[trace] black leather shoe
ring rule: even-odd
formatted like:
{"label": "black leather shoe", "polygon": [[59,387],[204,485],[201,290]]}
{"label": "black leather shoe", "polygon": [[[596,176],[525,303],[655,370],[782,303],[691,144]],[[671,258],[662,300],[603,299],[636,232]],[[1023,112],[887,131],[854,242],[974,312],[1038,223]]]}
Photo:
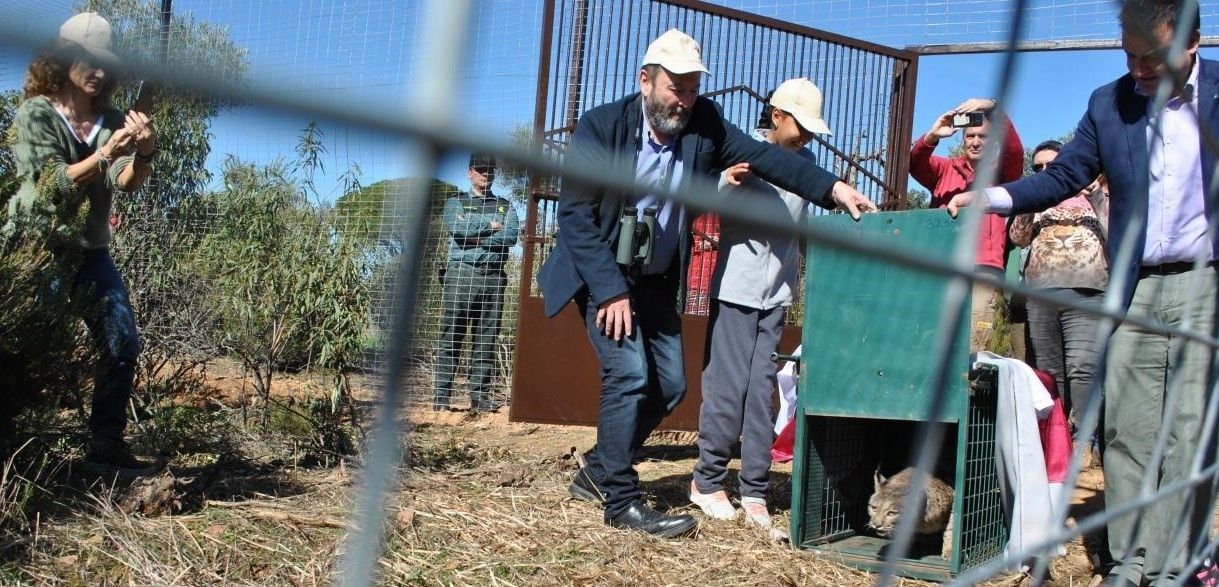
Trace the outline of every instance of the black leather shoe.
{"label": "black leather shoe", "polygon": [[686,514],[671,516],[659,512],[649,507],[641,501],[637,500],[630,505],[628,509],[612,518],[606,518],[606,523],[613,527],[637,530],[662,538],[674,538],[691,532],[697,528],[697,521],[691,516]]}
{"label": "black leather shoe", "polygon": [[603,504],[605,500],[604,494],[588,474],[584,468],[580,468],[575,474],[568,488],[570,495],[575,498],[600,504]]}

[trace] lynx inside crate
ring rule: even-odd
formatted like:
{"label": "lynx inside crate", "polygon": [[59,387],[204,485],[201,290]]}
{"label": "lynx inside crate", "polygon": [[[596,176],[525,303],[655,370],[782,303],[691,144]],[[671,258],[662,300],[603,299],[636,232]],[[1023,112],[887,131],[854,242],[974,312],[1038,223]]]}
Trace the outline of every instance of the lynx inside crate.
{"label": "lynx inside crate", "polygon": [[[933,379],[940,360],[936,348],[948,279],[884,261],[814,245],[807,254],[803,343],[793,490],[792,543],[854,566],[877,570],[889,554],[890,539],[869,525],[868,501],[877,486],[877,474],[889,480],[912,463],[916,439],[934,395]],[[1002,554],[1008,535],[995,468],[995,371],[989,368],[970,373],[968,359],[967,298],[958,328],[952,334],[944,399],[935,425],[943,427],[944,442],[933,474],[952,488],[950,549],[945,548],[942,531],[919,535],[896,569],[899,574],[937,581]],[[961,226],[940,209],[865,215],[858,223],[843,214],[814,218],[818,227],[856,238],[948,259]]]}

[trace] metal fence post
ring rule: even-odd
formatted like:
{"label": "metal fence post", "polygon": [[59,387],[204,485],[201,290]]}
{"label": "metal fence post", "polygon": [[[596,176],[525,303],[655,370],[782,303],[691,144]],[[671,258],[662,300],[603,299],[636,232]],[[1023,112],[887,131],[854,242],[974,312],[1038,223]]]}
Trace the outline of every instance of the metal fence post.
{"label": "metal fence post", "polygon": [[[353,587],[372,584],[374,571],[381,551],[386,502],[408,438],[407,428],[399,416],[415,318],[423,245],[426,241],[431,184],[427,179],[434,175],[441,150],[440,145],[431,142],[418,148],[418,154],[407,163],[419,180],[398,198],[406,198],[395,220],[406,240],[398,267],[393,308],[393,329],[388,345],[376,426],[369,442],[362,471],[363,477],[343,560],[334,584]],[[453,99],[457,94],[457,80],[462,68],[464,40],[468,25],[469,0],[433,0],[427,3],[423,69],[409,97],[408,116],[429,121],[437,129],[445,128],[452,119]]]}

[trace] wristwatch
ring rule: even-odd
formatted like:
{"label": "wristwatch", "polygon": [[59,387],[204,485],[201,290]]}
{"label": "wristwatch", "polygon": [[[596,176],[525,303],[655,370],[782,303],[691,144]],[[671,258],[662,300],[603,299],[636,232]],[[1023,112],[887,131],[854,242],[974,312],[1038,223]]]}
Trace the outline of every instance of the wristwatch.
{"label": "wristwatch", "polygon": [[100,173],[104,175],[107,173],[111,163],[111,160],[107,157],[99,150],[96,153],[98,158],[97,167]]}

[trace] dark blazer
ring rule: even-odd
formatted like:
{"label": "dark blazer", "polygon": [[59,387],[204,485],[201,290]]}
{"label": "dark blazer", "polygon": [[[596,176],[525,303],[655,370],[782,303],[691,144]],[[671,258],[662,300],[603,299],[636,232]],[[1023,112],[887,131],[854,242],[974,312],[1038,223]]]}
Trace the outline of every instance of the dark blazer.
{"label": "dark blazer", "polygon": [[[1079,123],[1073,139],[1064,146],[1058,156],[1043,172],[1003,185],[1012,197],[1014,214],[1044,210],[1072,196],[1103,172],[1107,176],[1110,194],[1110,214],[1107,252],[1112,280],[1123,271],[1127,277],[1124,298],[1127,308],[1132,297],[1145,241],[1149,194],[1149,156],[1146,139],[1148,98],[1136,93],[1134,79],[1128,74],[1095,90],[1090,97],[1087,111]],[[1219,114],[1215,111],[1219,98],[1219,62],[1201,59],[1196,90],[1200,127],[1219,138]],[[1200,135],[1203,187],[1211,185],[1217,156]],[[1130,263],[1124,267],[1116,267],[1117,249],[1126,237],[1127,230],[1134,230],[1134,252]],[[1206,212],[1208,219],[1216,213],[1216,204],[1209,196],[1206,200]],[[1219,240],[1212,243],[1213,250],[1219,253]]]}
{"label": "dark blazer", "polygon": [[[563,181],[558,204],[556,245],[538,274],[538,284],[544,298],[544,312],[549,317],[555,316],[574,297],[587,289],[591,304],[596,306],[629,290],[624,269],[616,263],[613,250],[619,227],[619,219],[628,194],[612,193],[573,181]],[[711,178],[712,172],[746,160],[756,175],[824,207],[831,208],[830,189],[839,178],[787,149],[753,139],[725,120],[719,106],[710,99],[699,97],[693,106],[690,121],[678,139],[682,156],[684,181],[697,173]],[[636,93],[589,110],[578,121],[567,156],[567,162],[587,166],[591,169],[612,170],[634,177],[635,163],[641,140],[642,109],[640,94]],[[691,215],[687,214],[679,244],[679,260],[670,270],[683,278],[688,260]]]}

